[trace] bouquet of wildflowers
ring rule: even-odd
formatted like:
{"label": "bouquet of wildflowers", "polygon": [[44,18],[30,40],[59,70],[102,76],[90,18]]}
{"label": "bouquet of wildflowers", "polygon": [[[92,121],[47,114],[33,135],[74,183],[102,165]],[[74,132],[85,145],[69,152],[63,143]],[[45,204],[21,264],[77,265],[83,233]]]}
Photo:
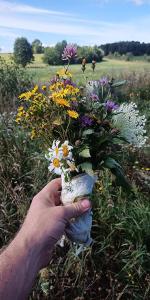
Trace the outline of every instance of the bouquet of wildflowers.
{"label": "bouquet of wildflowers", "polygon": [[[117,177],[118,183],[128,187],[128,182],[123,174],[123,170],[117,160],[117,155],[125,143],[140,148],[145,144],[147,138],[145,135],[145,116],[140,116],[135,103],[125,103],[119,104],[115,102],[114,94],[114,90],[125,82],[115,82],[104,77],[96,81],[87,81],[84,87],[80,87],[72,80],[72,76],[69,70],[69,66],[71,59],[77,55],[77,50],[75,46],[68,44],[64,50],[62,58],[68,62],[68,65],[62,70],[57,73],[55,77],[51,79],[50,83],[41,87],[35,86],[33,90],[24,93],[19,96],[22,103],[18,110],[16,121],[29,130],[31,134],[31,138],[41,138],[45,153],[46,152],[45,156],[48,161],[48,167],[50,172],[62,177],[62,194],[61,198],[64,205],[77,201],[82,197],[91,194],[96,178],[102,168],[109,168],[113,174]],[[87,213],[77,219],[72,221],[66,232],[67,236],[73,241],[79,244],[88,245],[91,243],[90,232],[92,221],[92,214],[90,209]]]}

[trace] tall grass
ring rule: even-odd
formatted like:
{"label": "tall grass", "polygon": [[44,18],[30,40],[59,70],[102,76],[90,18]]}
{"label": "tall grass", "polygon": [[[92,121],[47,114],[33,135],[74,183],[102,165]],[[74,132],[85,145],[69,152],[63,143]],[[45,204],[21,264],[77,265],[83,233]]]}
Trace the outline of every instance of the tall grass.
{"label": "tall grass", "polygon": [[[92,231],[93,245],[78,257],[75,256],[72,247],[68,241],[64,249],[57,247],[51,263],[48,268],[44,269],[39,275],[30,299],[128,299],[149,300],[150,284],[149,272],[150,270],[150,240],[149,236],[150,224],[150,204],[147,190],[140,192],[140,188],[133,180],[134,194],[128,195],[120,188],[114,185],[113,178],[107,170],[100,177],[99,181],[96,186],[91,200],[93,208],[93,227]],[[0,135],[2,142],[0,146],[0,204],[1,208],[0,229],[0,239],[1,247],[10,241],[18,229],[24,218],[33,196],[36,193],[45,185],[50,178],[47,171],[47,166],[43,154],[40,150],[40,143],[30,140],[28,134],[17,127],[14,122],[13,115],[1,122]]]}
{"label": "tall grass", "polygon": [[[79,300],[90,299],[96,300],[100,299],[111,300],[150,300],[150,294],[150,209],[149,194],[150,190],[149,177],[149,155],[148,148],[144,151],[128,151],[124,149],[122,156],[126,174],[132,183],[133,189],[132,193],[127,193],[115,184],[113,176],[107,170],[101,174],[91,199],[93,208],[93,226],[92,231],[93,243],[92,247],[88,248],[77,258],[74,254],[74,247],[67,241],[64,248],[56,247],[51,263],[46,269],[42,270],[38,276],[33,290],[29,299],[63,299],[70,300],[74,299]],[[9,109],[6,109],[7,113],[1,114],[0,119],[0,235],[0,246],[3,247],[13,238],[23,221],[33,196],[48,182],[51,178],[47,170],[47,163],[40,148],[40,141],[31,141],[27,132],[17,126],[14,119],[15,113],[9,113]],[[120,77],[127,79],[128,84],[118,94],[118,101],[124,100],[136,102],[141,111],[145,113],[149,119],[149,110],[148,112],[150,91],[149,85],[150,77],[149,73],[124,73]],[[5,102],[6,108],[9,108],[10,102]],[[97,79],[99,74],[97,71],[94,75]]]}
{"label": "tall grass", "polygon": [[11,59],[7,61],[5,61],[0,55],[0,113],[8,111],[10,112],[16,108],[16,100],[18,95],[22,92],[32,87],[31,79],[31,76],[28,75],[25,70],[15,64]]}

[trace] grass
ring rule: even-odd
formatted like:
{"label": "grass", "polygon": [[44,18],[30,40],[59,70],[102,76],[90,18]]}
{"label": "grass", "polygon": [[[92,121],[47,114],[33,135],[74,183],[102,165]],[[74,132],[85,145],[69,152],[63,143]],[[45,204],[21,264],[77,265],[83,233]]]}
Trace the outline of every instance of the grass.
{"label": "grass", "polygon": [[[97,63],[95,72],[93,74],[90,63],[86,65],[86,70],[84,74],[82,74],[80,65],[71,65],[70,69],[73,76],[78,82],[82,82],[85,81],[85,78],[93,79],[97,79],[104,75],[110,75],[110,77],[114,77],[119,76],[120,78],[122,74],[136,72],[146,72],[150,73],[149,63],[142,61],[135,61],[129,62],[117,60],[114,60],[105,58],[103,62],[99,63]],[[56,72],[62,68],[64,66],[47,66],[41,63],[36,63],[36,59],[33,65],[28,65],[28,70],[30,74],[32,74],[35,82],[41,82],[48,81],[51,77],[55,76]]]}
{"label": "grass", "polygon": [[[72,246],[67,242],[64,249],[56,248],[51,264],[38,275],[36,283],[30,296],[30,300],[43,299],[51,299],[82,300],[86,299],[97,300],[150,300],[150,294],[150,203],[149,199],[150,185],[150,171],[146,168],[150,168],[149,157],[149,147],[144,151],[129,152],[125,149],[122,154],[126,173],[133,185],[133,193],[129,194],[114,184],[113,176],[107,170],[101,174],[92,196],[93,216],[92,236],[94,241],[93,245],[77,258],[74,254]],[[13,114],[0,116],[0,169],[0,247],[4,246],[13,238],[23,221],[33,196],[51,179],[48,173],[46,161],[40,147],[40,143],[36,141],[31,141],[27,133],[16,126]],[[123,78],[128,77],[128,84],[118,97],[127,101],[136,101],[141,111],[146,113],[149,121],[150,77],[149,64],[141,61],[137,62],[129,62],[113,60],[106,60],[96,66],[94,78],[98,78],[103,74]],[[36,82],[49,80],[60,67],[46,67],[41,61],[41,55],[38,55],[32,66],[28,66],[27,72],[36,73],[34,78]],[[71,66],[73,74],[78,80],[83,81],[83,76],[80,72],[80,65]],[[87,76],[93,76],[89,65],[87,65]]]}
{"label": "grass", "polygon": [[[105,171],[100,177],[100,179],[95,188],[92,199],[93,209],[93,221],[92,236],[94,240],[92,248],[88,248],[81,256],[75,257],[71,246],[68,242],[64,249],[56,248],[51,264],[45,269],[40,272],[29,300],[38,299],[52,299],[56,300],[61,299],[89,299],[93,300],[100,299],[114,300],[118,299],[139,300],[148,300],[150,291],[150,280],[149,276],[150,268],[150,241],[149,237],[150,223],[150,212],[149,191],[140,192],[141,187],[137,185],[133,177],[134,194],[128,195],[120,188],[113,183],[113,179],[109,172]],[[50,179],[44,157],[37,142],[29,140],[28,135],[16,126],[11,116],[1,124],[0,136],[3,142],[0,146],[0,171],[1,175],[0,179],[0,200],[1,213],[0,224],[0,242],[1,246],[5,245],[15,234],[23,220],[34,194],[38,192]],[[134,172],[133,164],[131,164],[132,176]],[[141,169],[142,161],[137,168]]]}
{"label": "grass", "polygon": [[[149,62],[143,60],[143,57],[139,57],[141,58],[136,58],[136,60],[127,62],[127,61],[115,59],[111,59],[105,58],[104,59],[101,63],[97,63],[95,72],[93,74],[90,63],[86,65],[86,70],[84,75],[82,74],[80,65],[72,65],[71,67],[71,71],[74,78],[77,78],[78,81],[81,82],[85,81],[85,78],[96,79],[104,75],[109,75],[114,77],[119,76],[129,73],[136,72],[140,73],[141,72],[145,72],[150,73],[150,63],[147,63]],[[51,77],[55,75],[57,71],[61,69],[64,66],[48,66],[42,62],[42,58],[43,54],[35,54],[34,57],[35,58],[33,62],[27,66],[28,73],[32,75],[34,80],[36,83],[41,82],[49,81]],[[9,54],[3,53],[5,54],[0,54],[0,55],[8,61],[11,57],[11,54]]]}

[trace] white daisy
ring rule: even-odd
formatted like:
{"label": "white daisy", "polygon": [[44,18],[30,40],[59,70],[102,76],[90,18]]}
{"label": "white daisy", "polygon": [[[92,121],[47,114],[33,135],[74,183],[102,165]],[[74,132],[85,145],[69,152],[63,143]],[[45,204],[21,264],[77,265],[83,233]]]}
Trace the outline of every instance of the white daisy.
{"label": "white daisy", "polygon": [[51,160],[50,166],[48,167],[49,171],[58,175],[61,175],[63,171],[62,170],[62,164],[59,158],[55,156],[56,157],[52,157]]}
{"label": "white daisy", "polygon": [[72,154],[71,150],[73,147],[69,145],[69,141],[66,140],[62,145],[61,147],[62,151],[63,158],[68,160],[72,160]]}
{"label": "white daisy", "polygon": [[62,158],[62,151],[60,147],[59,148],[60,141],[58,140],[54,140],[52,146],[53,147],[48,149],[48,154],[45,155],[45,158],[49,160],[50,162],[52,158],[52,157],[56,157],[60,159]]}

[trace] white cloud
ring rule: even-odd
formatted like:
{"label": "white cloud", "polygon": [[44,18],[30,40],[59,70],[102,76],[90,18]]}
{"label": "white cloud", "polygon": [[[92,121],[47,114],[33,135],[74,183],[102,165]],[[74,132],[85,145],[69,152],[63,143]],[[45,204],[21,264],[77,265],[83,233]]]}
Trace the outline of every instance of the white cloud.
{"label": "white cloud", "polygon": [[39,8],[33,6],[21,4],[15,3],[17,2],[13,2],[5,1],[1,0],[0,3],[0,12],[5,13],[19,13],[36,14],[46,14],[62,16],[73,15],[65,12],[63,12],[50,10]]}
{"label": "white cloud", "polygon": [[[78,18],[76,15],[64,15],[65,13],[59,15],[59,12],[53,12],[49,18],[49,14],[53,11],[23,5],[13,4],[7,1],[0,0],[0,35],[7,41],[8,47],[12,47],[15,38],[21,35],[24,35],[28,38],[35,36],[37,37],[39,32],[39,37],[42,41],[42,37],[41,33],[47,33],[47,41],[51,38],[51,42],[61,39],[66,39],[70,42],[76,42],[80,44],[99,44],[123,40],[138,40],[142,42],[149,42],[150,16],[129,20],[122,22],[109,22]],[[137,1],[143,1],[141,0],[123,0],[127,2],[131,1],[137,4]],[[4,2],[8,5],[6,10],[6,4],[4,7]],[[26,11],[26,15],[22,13]],[[114,0],[106,0],[109,1],[116,1]],[[138,2],[138,5],[143,4]]]}
{"label": "white cloud", "polygon": [[70,23],[64,22],[64,24],[58,20],[54,21],[42,21],[23,18],[19,18],[19,16],[16,20],[15,16],[10,16],[7,20],[5,16],[0,16],[0,26],[8,28],[21,29],[38,32],[52,33],[56,34],[71,35],[78,36],[82,35],[93,36],[98,36],[99,34],[99,30],[91,29],[89,28],[91,27],[87,27],[80,25],[71,25]]}
{"label": "white cloud", "polygon": [[18,37],[18,35],[10,31],[9,29],[0,27],[0,36],[2,37],[6,37],[10,39],[14,39],[13,40]]}
{"label": "white cloud", "polygon": [[136,5],[140,6],[141,5],[146,4],[150,4],[150,0],[129,0],[132,2]]}
{"label": "white cloud", "polygon": [[[17,30],[18,29],[28,30],[30,32],[49,33],[53,34],[58,35],[60,40],[60,34],[64,38],[70,39],[73,41],[80,42],[80,44],[99,44],[108,42],[112,42],[122,40],[137,40],[146,42],[150,42],[149,41],[150,16],[136,20],[125,22],[120,23],[98,22],[87,20],[81,19],[78,23],[74,22],[68,22],[66,17],[64,22],[59,21],[54,19],[49,21],[45,20],[36,20],[32,18],[28,19],[24,18],[15,18],[15,16],[10,16],[6,19],[2,14],[0,17],[0,26],[4,26],[2,30],[0,30],[0,35],[9,35],[13,37],[12,31],[15,30],[14,40],[15,39]],[[8,28],[12,28],[10,33]],[[82,23],[86,22],[86,26]]]}

